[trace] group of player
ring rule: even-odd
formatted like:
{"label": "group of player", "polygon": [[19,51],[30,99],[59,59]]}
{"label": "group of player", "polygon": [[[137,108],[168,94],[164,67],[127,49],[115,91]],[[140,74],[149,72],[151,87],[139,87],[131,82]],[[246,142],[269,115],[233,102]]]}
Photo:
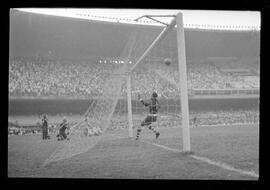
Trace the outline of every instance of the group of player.
{"label": "group of player", "polygon": [[[68,130],[67,132],[68,126],[67,121],[65,117],[60,125],[58,132],[56,136],[58,141],[63,140],[69,140],[68,136],[69,134]],[[50,139],[50,137],[48,133],[48,119],[46,115],[44,115],[42,119],[42,139],[45,140]]]}
{"label": "group of player", "polygon": [[[69,136],[73,127],[69,126],[66,118],[63,119],[63,120],[57,128],[57,133],[56,137],[58,141],[68,140],[70,139]],[[86,117],[85,122],[86,122],[82,130],[80,130],[83,136],[88,136],[88,137],[101,135],[102,134],[102,130],[98,127],[94,126],[92,126],[87,122],[87,118]],[[48,133],[48,119],[46,115],[44,115],[42,119],[42,138],[43,140],[50,139],[50,137]]]}

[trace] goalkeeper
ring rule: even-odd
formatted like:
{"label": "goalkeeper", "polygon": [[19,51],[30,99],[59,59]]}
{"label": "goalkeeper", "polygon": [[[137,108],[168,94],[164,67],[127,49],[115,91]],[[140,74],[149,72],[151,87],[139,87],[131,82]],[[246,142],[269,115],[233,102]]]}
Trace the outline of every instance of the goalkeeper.
{"label": "goalkeeper", "polygon": [[139,138],[140,132],[142,131],[142,127],[147,125],[149,126],[148,128],[154,132],[156,136],[156,140],[159,136],[160,134],[158,131],[157,132],[153,126],[151,126],[152,123],[157,121],[157,114],[159,107],[160,109],[159,101],[157,99],[158,96],[156,92],[153,92],[152,94],[150,103],[145,102],[140,98],[140,94],[139,97],[139,101],[142,102],[143,105],[147,107],[148,105],[149,107],[149,114],[144,120],[138,128],[137,131],[136,140],[140,139]]}

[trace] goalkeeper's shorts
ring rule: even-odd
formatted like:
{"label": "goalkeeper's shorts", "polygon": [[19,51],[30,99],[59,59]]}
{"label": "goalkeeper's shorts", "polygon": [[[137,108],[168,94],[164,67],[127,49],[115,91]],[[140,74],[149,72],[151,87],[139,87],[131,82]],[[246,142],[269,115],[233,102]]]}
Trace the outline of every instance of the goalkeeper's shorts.
{"label": "goalkeeper's shorts", "polygon": [[144,120],[141,125],[149,125],[153,122],[156,122],[157,120],[157,116],[155,115],[148,115]]}

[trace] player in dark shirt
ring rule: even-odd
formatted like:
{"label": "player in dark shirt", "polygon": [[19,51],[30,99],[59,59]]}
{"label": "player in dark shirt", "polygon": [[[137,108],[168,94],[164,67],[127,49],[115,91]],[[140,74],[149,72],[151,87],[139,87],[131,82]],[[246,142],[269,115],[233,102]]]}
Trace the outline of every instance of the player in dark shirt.
{"label": "player in dark shirt", "polygon": [[48,132],[48,120],[45,114],[42,119],[42,139],[44,140],[49,139]]}
{"label": "player in dark shirt", "polygon": [[160,134],[153,126],[151,126],[152,123],[157,121],[157,117],[158,109],[160,108],[159,101],[157,99],[158,96],[156,92],[153,92],[150,103],[145,102],[140,98],[140,94],[139,97],[139,101],[141,101],[144,106],[149,107],[149,114],[144,120],[138,128],[137,131],[136,140],[140,139],[139,138],[140,132],[142,131],[142,127],[147,125],[149,126],[148,128],[154,132],[156,136],[156,138],[158,138]]}
{"label": "player in dark shirt", "polygon": [[57,139],[60,140],[65,140],[65,139],[69,140],[67,137],[66,131],[67,127],[67,120],[64,118],[62,123],[60,125],[59,134],[57,135]]}
{"label": "player in dark shirt", "polygon": [[197,120],[198,120],[196,115],[195,117],[194,115],[193,122],[194,127],[197,127],[198,125]]}

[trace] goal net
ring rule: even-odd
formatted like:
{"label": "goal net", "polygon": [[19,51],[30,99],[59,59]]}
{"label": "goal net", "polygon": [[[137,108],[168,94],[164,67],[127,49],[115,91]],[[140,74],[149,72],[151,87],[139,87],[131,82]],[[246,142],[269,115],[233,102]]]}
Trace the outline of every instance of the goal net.
{"label": "goal net", "polygon": [[[81,121],[70,127],[70,140],[63,142],[43,164],[46,164],[68,158],[86,152],[93,147],[106,135],[109,130],[125,129],[128,133],[129,137],[135,136],[134,132],[149,112],[149,109],[145,107],[138,99],[139,94],[144,101],[149,101],[153,92],[157,93],[161,107],[158,113],[157,122],[153,123],[154,127],[180,127],[182,122],[181,117],[180,91],[178,55],[176,21],[176,17],[171,17],[168,26],[149,26],[135,25],[129,26],[129,38],[120,56],[123,61],[119,64],[105,64],[109,68],[110,72],[104,75],[101,88],[101,94],[94,100],[92,100]],[[97,134],[90,134],[94,129],[100,132]],[[165,60],[169,60],[169,64],[165,64]]]}
{"label": "goal net", "polygon": [[[132,71],[131,76],[131,89],[132,111],[132,117],[134,126],[138,126],[149,113],[149,109],[145,107],[138,99],[138,94],[145,101],[149,102],[152,94],[155,91],[158,95],[158,99],[160,103],[160,107],[156,124],[155,122],[156,127],[162,126],[164,127],[173,125],[175,126],[179,125],[180,113],[180,97],[178,65],[177,45],[176,32],[176,28],[172,28],[170,32],[152,48],[142,61],[135,66]],[[136,42],[142,45],[150,38],[147,35],[137,36],[137,39],[142,38]],[[166,59],[170,59],[171,62],[170,65],[166,65],[164,61]],[[138,49],[134,49],[134,54],[140,50]]]}

